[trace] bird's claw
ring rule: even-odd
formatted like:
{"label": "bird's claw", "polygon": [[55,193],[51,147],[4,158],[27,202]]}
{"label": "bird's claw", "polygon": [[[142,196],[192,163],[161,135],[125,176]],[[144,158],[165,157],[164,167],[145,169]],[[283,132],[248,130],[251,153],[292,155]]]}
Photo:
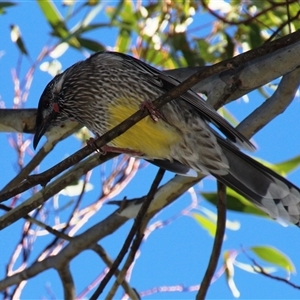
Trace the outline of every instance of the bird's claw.
{"label": "bird's claw", "polygon": [[159,119],[165,119],[164,115],[156,108],[154,106],[152,102],[153,101],[147,100],[141,103],[140,108],[142,110],[145,110],[146,109],[149,113],[150,116],[154,122],[158,122]]}

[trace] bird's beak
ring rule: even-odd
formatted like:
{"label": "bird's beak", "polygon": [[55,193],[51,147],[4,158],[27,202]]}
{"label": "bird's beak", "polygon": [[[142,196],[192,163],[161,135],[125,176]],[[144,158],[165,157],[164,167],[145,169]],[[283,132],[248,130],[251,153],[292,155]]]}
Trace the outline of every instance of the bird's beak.
{"label": "bird's beak", "polygon": [[37,117],[36,128],[36,130],[33,141],[33,147],[35,150],[41,138],[47,130],[49,126],[50,122],[50,118],[47,118],[42,121],[43,122],[38,122],[39,117],[38,119]]}
{"label": "bird's beak", "polygon": [[49,127],[57,117],[58,113],[57,111],[53,110],[51,114],[50,113],[47,117],[43,117],[41,113],[38,113],[36,119],[36,130],[33,141],[33,147],[35,150],[42,136],[48,131]]}

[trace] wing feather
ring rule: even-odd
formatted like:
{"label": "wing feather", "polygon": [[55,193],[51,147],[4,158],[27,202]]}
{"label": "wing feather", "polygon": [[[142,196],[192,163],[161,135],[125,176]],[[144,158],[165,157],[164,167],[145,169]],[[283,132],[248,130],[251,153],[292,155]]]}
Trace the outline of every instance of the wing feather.
{"label": "wing feather", "polygon": [[[180,98],[184,100],[194,107],[205,120],[213,124],[231,141],[241,147],[250,151],[255,151],[255,146],[226,120],[216,112],[216,110],[212,107],[203,99],[196,93],[191,90],[189,90],[184,94]],[[137,68],[143,73],[147,76],[147,79],[152,81],[153,84],[160,87],[166,91],[166,92],[179,85],[181,82],[175,78],[162,72],[155,68],[133,57],[124,54],[118,53],[114,53],[117,55],[122,57],[123,59],[122,63],[126,65],[129,69],[133,65]]]}

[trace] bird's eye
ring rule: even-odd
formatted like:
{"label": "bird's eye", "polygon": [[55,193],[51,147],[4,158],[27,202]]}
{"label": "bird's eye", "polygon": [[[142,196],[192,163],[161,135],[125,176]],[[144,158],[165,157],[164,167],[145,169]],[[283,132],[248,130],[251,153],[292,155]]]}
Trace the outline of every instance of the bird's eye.
{"label": "bird's eye", "polygon": [[50,104],[50,102],[48,101],[44,101],[43,104],[44,109],[45,109],[49,108]]}

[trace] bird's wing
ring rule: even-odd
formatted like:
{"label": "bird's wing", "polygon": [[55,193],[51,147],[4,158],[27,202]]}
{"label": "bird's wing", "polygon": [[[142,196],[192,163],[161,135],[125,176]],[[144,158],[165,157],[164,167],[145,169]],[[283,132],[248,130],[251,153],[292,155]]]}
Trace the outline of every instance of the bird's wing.
{"label": "bird's wing", "polygon": [[[191,90],[189,90],[184,94],[180,98],[184,100],[193,106],[199,113],[204,119],[213,124],[230,140],[234,143],[247,150],[251,151],[255,150],[255,146],[212,108],[209,104],[196,93]],[[133,57],[123,54],[111,52],[122,57],[123,61],[122,63],[126,65],[127,68],[132,68],[132,64],[137,68],[146,76],[148,80],[151,80],[153,84],[165,90],[166,92],[179,85],[181,82],[173,77],[168,75],[149,65]]]}

